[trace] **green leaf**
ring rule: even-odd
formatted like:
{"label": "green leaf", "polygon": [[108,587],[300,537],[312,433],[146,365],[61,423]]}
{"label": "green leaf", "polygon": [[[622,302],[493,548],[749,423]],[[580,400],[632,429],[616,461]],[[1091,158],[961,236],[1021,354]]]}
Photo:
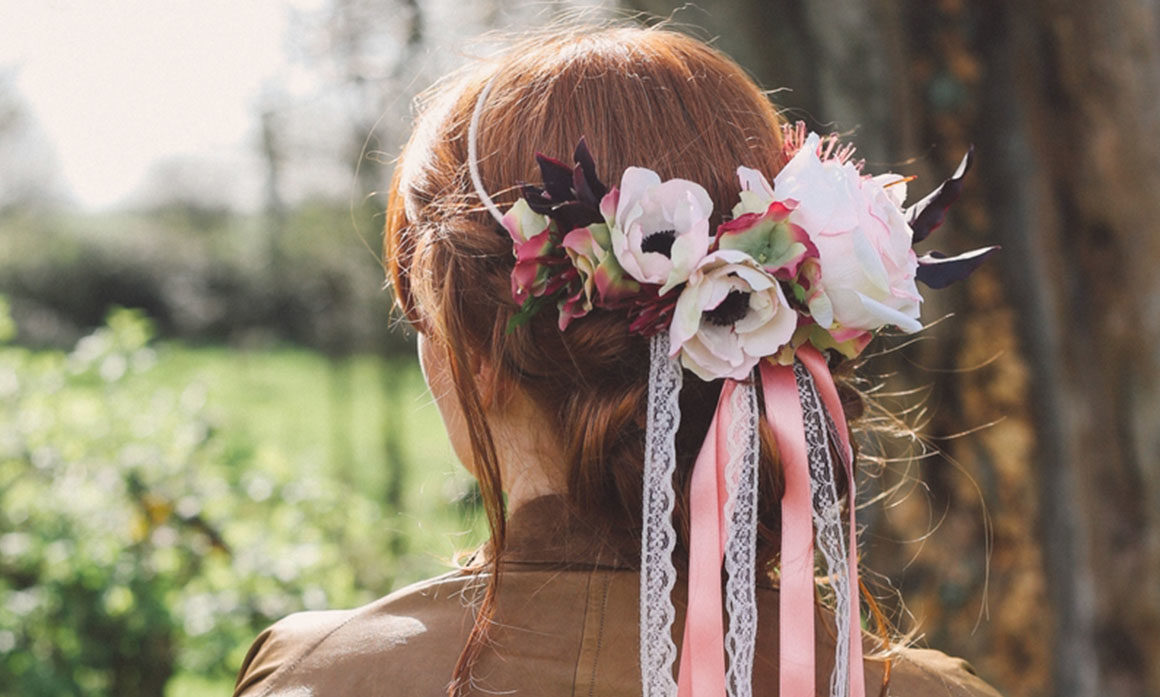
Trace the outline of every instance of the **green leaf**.
{"label": "green leaf", "polygon": [[511,334],[519,327],[524,325],[550,301],[550,298],[546,296],[540,296],[536,297],[530,297],[524,302],[519,311],[512,316],[509,320],[506,327],[506,333]]}

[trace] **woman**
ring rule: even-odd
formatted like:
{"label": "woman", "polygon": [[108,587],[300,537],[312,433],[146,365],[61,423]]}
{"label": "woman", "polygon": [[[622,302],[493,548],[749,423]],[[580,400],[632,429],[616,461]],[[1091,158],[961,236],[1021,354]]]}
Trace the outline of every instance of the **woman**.
{"label": "woman", "polygon": [[[901,222],[899,177],[888,182],[863,178],[837,143],[789,129],[744,71],[712,48],[665,29],[611,28],[529,37],[498,57],[469,67],[433,87],[397,167],[389,198],[384,254],[398,305],[418,332],[422,365],[459,460],[477,477],[491,528],[491,540],[464,569],[411,586],[358,610],[298,614],[283,620],[257,638],[240,673],[236,695],[685,694],[995,695],[963,662],[929,651],[886,646],[859,630],[854,543],[823,546],[838,607],[837,613],[814,603],[810,487],[831,486],[830,519],[816,502],[824,490],[813,488],[815,523],[834,526],[851,478],[844,412],[858,413],[854,392],[829,380],[886,324],[913,331],[920,298],[913,291],[915,276],[948,281],[918,266],[910,249],[911,227],[899,249],[893,233],[910,222],[915,238],[939,222],[958,180],[943,189],[924,218]],[[842,175],[887,236],[872,243],[884,256],[872,264],[883,296],[839,286],[837,267],[848,255],[805,225],[828,172]],[[788,463],[814,417],[830,435],[807,455],[809,466],[823,465],[804,481]],[[726,561],[729,634],[723,628],[720,566]],[[787,428],[780,404],[798,415]],[[811,562],[791,562],[790,545]],[[804,514],[790,502],[804,490]]]}

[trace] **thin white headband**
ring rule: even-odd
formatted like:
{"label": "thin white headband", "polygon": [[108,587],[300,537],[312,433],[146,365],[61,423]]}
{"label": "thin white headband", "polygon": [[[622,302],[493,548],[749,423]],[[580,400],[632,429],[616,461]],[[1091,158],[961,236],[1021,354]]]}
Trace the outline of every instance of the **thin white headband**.
{"label": "thin white headband", "polygon": [[496,77],[492,77],[481,90],[476,102],[469,125],[468,138],[468,162],[471,179],[476,192],[481,201],[495,220],[502,225],[503,215],[484,188],[478,166],[477,142],[478,138],[478,128],[483,106],[492,88]]}

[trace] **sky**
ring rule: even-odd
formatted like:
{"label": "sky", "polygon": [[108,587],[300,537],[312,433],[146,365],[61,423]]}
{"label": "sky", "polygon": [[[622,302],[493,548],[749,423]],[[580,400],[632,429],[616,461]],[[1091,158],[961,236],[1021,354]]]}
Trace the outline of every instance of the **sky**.
{"label": "sky", "polygon": [[165,158],[195,157],[226,170],[256,168],[256,105],[260,94],[274,82],[285,85],[297,78],[286,41],[290,6],[303,10],[319,9],[321,0],[0,0],[0,70],[15,71],[17,91],[51,144],[68,194],[84,209],[97,210],[118,206],[146,187],[150,168]]}

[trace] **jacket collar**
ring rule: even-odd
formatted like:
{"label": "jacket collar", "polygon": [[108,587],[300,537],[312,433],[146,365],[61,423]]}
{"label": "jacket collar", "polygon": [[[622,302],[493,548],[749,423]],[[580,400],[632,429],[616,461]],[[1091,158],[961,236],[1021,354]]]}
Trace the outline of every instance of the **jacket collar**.
{"label": "jacket collar", "polygon": [[639,568],[639,531],[615,530],[606,522],[579,513],[564,496],[548,495],[525,502],[509,514],[506,533],[507,538],[503,558],[506,563],[573,567],[577,566],[632,569]]}

